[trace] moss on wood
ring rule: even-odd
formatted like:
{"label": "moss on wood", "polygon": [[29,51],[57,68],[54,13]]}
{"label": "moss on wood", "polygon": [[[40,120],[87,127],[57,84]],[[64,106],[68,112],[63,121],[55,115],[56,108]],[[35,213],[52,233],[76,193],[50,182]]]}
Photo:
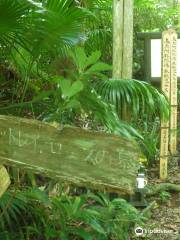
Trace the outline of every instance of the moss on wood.
{"label": "moss on wood", "polygon": [[31,169],[36,172],[41,172],[51,177],[60,179],[62,181],[82,186],[91,187],[97,189],[104,189],[124,193],[132,193],[138,168],[138,161],[139,151],[136,143],[115,135],[88,131],[78,128],[66,127],[58,129],[48,124],[39,121],[7,116],[0,116],[0,161],[4,161],[8,164],[28,169]]}

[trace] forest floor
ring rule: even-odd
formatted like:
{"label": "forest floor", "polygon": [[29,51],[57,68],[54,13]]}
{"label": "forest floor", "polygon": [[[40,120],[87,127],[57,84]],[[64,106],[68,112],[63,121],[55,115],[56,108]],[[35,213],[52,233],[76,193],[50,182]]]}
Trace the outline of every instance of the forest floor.
{"label": "forest floor", "polygon": [[[162,193],[147,199],[149,204],[154,201],[156,201],[155,207],[151,211],[149,220],[146,221],[143,229],[147,232],[142,238],[146,240],[180,240],[180,193],[172,193],[162,192]],[[180,184],[180,156],[175,158],[170,159],[169,170],[169,176],[165,183]],[[153,168],[149,170],[148,178],[148,182],[149,186],[156,186],[162,182],[158,177],[158,169],[153,169]],[[141,239],[141,237],[137,237],[134,239]]]}
{"label": "forest floor", "polygon": [[[147,201],[151,202],[155,200],[157,202],[157,206],[152,210],[152,214],[150,219],[146,222],[147,230],[151,230],[152,232],[148,234],[146,238],[144,239],[163,240],[180,240],[180,193],[172,193],[168,195],[166,195],[160,194],[155,197],[150,197],[152,198]],[[180,170],[178,166],[177,167],[177,168],[174,167],[169,174],[169,177],[167,181],[165,181],[169,183],[180,184]],[[149,180],[149,184],[155,184],[162,183],[157,179],[152,179],[154,180]],[[153,233],[157,230],[163,231],[160,233]]]}

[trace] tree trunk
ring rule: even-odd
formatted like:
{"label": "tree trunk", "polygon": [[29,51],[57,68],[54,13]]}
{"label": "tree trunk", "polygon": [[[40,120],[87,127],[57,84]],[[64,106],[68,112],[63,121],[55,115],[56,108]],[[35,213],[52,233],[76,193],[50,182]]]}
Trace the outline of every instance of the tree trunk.
{"label": "tree trunk", "polygon": [[132,68],[133,46],[133,0],[114,0],[113,3],[113,79],[131,79],[132,77]]}
{"label": "tree trunk", "polygon": [[[133,49],[133,0],[114,0],[113,3],[113,74],[112,79],[118,79],[116,80],[125,79],[132,79]],[[121,118],[129,123],[131,119],[131,115],[126,105],[122,105],[124,106],[121,106],[122,111],[121,112]]]}

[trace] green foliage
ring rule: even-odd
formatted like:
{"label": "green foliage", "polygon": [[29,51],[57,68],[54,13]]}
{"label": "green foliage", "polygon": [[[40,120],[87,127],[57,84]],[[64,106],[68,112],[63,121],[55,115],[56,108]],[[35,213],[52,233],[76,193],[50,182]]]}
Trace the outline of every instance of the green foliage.
{"label": "green foliage", "polygon": [[[15,95],[19,95],[17,101],[23,102],[27,93],[32,75],[32,71],[36,69],[36,78],[39,74],[37,63],[41,63],[48,54],[50,56],[45,60],[49,62],[51,57],[57,55],[62,55],[67,54],[68,49],[72,46],[80,42],[83,35],[82,30],[82,24],[86,17],[85,12],[81,9],[72,4],[72,0],[54,0],[46,1],[42,4],[34,1],[23,0],[25,1],[13,0],[2,0],[0,3],[0,10],[1,14],[0,19],[0,40],[1,48],[0,48],[3,64],[11,62],[15,60],[15,51],[19,54],[18,59],[22,58],[21,63],[23,64],[18,69],[22,75],[17,77],[23,82],[21,87],[16,88],[20,91]],[[43,73],[41,70],[40,78],[45,78]],[[19,66],[19,61],[16,57],[16,64]],[[16,69],[12,69],[15,76],[16,74]]]}
{"label": "green foliage", "polygon": [[72,5],[72,0],[54,0],[46,1],[46,4],[33,4],[33,2],[26,0],[22,1],[14,0],[2,0],[0,3],[0,14],[1,12],[0,20],[1,24],[0,25],[0,41],[3,46],[8,47],[12,47],[17,50],[19,46],[26,49],[31,52],[32,56],[36,58],[46,50],[52,51],[57,48],[60,49],[66,48],[75,44],[79,41],[82,35],[81,30],[82,22],[85,15],[80,9]]}
{"label": "green foliage", "polygon": [[[46,216],[42,210],[41,205],[47,206],[49,201],[47,197],[44,193],[37,189],[30,189],[30,190],[19,192],[20,191],[10,192],[6,192],[0,200],[0,221],[1,225],[0,226],[1,231],[0,237],[5,236],[1,239],[15,239],[13,240],[20,239],[29,239],[30,230],[34,228],[38,228],[38,224],[39,226],[43,225],[43,219]],[[25,233],[28,238],[25,238]],[[29,224],[32,223],[32,226]]]}
{"label": "green foliage", "polygon": [[104,194],[95,195],[91,193],[85,195],[75,196],[69,196],[63,193],[64,194],[54,197],[48,197],[48,195],[36,188],[24,191],[11,192],[6,192],[0,200],[0,216],[1,220],[0,231],[0,237],[5,237],[2,239],[69,239],[78,239],[93,240],[91,239],[108,240],[113,239],[126,240],[134,225],[141,222],[142,220],[138,211],[123,199],[117,198],[111,201],[110,201],[108,196]]}
{"label": "green foliage", "polygon": [[2,46],[8,47],[12,45],[13,44],[17,44],[25,48],[26,48],[26,43],[25,34],[24,34],[27,29],[28,25],[28,18],[27,14],[28,14],[30,7],[30,3],[29,5],[27,1],[22,2],[13,0],[2,0],[0,3],[0,42]]}
{"label": "green foliage", "polygon": [[151,124],[152,120],[152,118],[149,119],[147,116],[142,119],[143,120],[138,121],[138,123],[135,123],[135,125],[139,130],[139,131],[143,137],[143,138],[144,139],[139,141],[142,151],[146,157],[148,161],[148,164],[150,164],[154,163],[157,158],[159,154],[159,150],[160,136],[159,131],[160,133],[160,123],[159,118],[155,118],[153,122],[153,124]]}
{"label": "green foliage", "polygon": [[[138,211],[131,205],[124,200],[125,199],[116,198],[110,201],[107,195],[101,194],[97,195],[99,196],[93,195],[91,195],[91,198],[95,200],[98,204],[99,205],[94,207],[102,216],[101,220],[107,235],[109,237],[106,239],[115,239],[120,240],[127,239],[131,230],[131,229],[134,225],[134,223],[140,224],[142,220]],[[106,211],[104,210],[107,209]]]}
{"label": "green foliage", "polygon": [[96,87],[97,91],[107,102],[111,102],[115,106],[118,113],[121,118],[123,109],[124,108],[129,110],[134,118],[136,119],[144,116],[145,113],[151,115],[159,115],[166,118],[169,116],[169,104],[165,96],[156,89],[150,85],[148,83],[132,79],[129,80],[125,79],[115,80],[111,79],[113,80],[100,81],[96,83]]}
{"label": "green foliage", "polygon": [[86,25],[87,27],[85,31],[86,33],[85,49],[86,49],[88,53],[89,53],[96,50],[100,50],[102,53],[102,59],[106,61],[111,62],[112,46],[112,1],[110,0],[95,0],[89,1],[85,0],[87,1],[83,1],[82,5],[91,13],[91,18],[86,19]]}
{"label": "green foliage", "polygon": [[[141,138],[140,143],[146,156],[151,161],[157,153],[159,121],[155,122],[155,116],[167,117],[169,112],[169,106],[163,94],[148,84],[135,80],[109,80],[111,72],[112,46],[112,0],[36,0],[0,0],[0,100],[1,113],[19,115],[47,121],[56,121],[62,124],[80,125],[81,120],[85,125],[90,122],[90,128],[97,130],[109,131],[129,137],[134,136]],[[0,200],[0,239],[6,240],[29,239],[58,239],[115,240],[126,240],[132,227],[141,221],[139,212],[123,199],[115,199],[111,201],[108,196],[101,194],[88,194],[77,196],[69,196],[64,193],[53,198],[36,188],[29,189],[20,191],[16,189],[6,193]],[[156,0],[134,0],[134,32],[161,31],[171,26],[179,30],[179,4],[172,5],[170,1]],[[134,34],[134,74],[143,77],[143,57],[142,47]],[[133,125],[140,129],[141,135],[131,126],[119,120],[123,108],[128,108],[132,115]],[[28,177],[20,178],[24,185],[37,186],[34,175],[28,174]],[[164,202],[171,197],[166,193],[161,193],[160,198]],[[14,172],[19,184],[19,172]]]}
{"label": "green foliage", "polygon": [[100,125],[105,127],[105,130],[128,137],[136,136],[141,137],[135,129],[127,124],[120,121],[113,106],[107,102],[104,101],[95,91],[92,83],[95,81],[99,81],[99,78],[107,79],[106,72],[112,69],[111,66],[101,61],[100,60],[101,53],[98,50],[87,56],[83,48],[77,47],[72,50],[69,53],[72,60],[74,68],[67,69],[68,74],[66,79],[60,76],[51,77],[47,81],[54,90],[42,91],[36,95],[30,100],[26,102],[9,106],[1,109],[2,111],[19,107],[20,108],[25,108],[29,107],[35,109],[41,104],[41,106],[44,110],[43,114],[41,114],[41,118],[45,121],[56,121],[61,124],[67,124],[68,120],[66,119],[73,119],[78,114],[85,113],[90,120],[96,125]]}
{"label": "green foliage", "polygon": [[153,0],[135,0],[135,28],[138,28],[138,31],[162,31],[168,28],[168,27],[172,27],[178,29],[179,29],[178,15],[180,11],[180,4],[175,2],[176,1]]}
{"label": "green foliage", "polygon": [[73,74],[76,78],[86,81],[91,80],[95,77],[106,78],[105,72],[112,70],[112,66],[109,65],[101,61],[100,62],[101,53],[102,52],[98,51],[90,52],[92,53],[88,56],[86,55],[85,50],[81,47],[77,47],[74,49],[75,50],[70,52],[70,56],[72,57],[73,63],[75,67],[75,70]]}
{"label": "green foliage", "polygon": [[161,202],[163,203],[167,203],[171,198],[171,194],[168,192],[164,191],[160,193],[159,196]]}
{"label": "green foliage", "polygon": [[45,49],[48,49],[50,52],[55,50],[55,54],[59,49],[61,52],[63,47],[68,47],[78,43],[82,36],[82,28],[83,20],[85,16],[84,12],[79,8],[72,5],[72,0],[48,0],[46,4],[43,4],[43,7],[39,11],[34,14],[39,17],[35,23],[37,28],[34,28],[36,39],[34,42],[34,47],[33,52],[36,57],[37,52],[41,52]]}
{"label": "green foliage", "polygon": [[161,32],[171,27],[179,31],[180,29],[179,15],[180,13],[180,3],[176,1],[166,0],[135,0],[134,3],[134,62],[134,78],[143,80],[144,78],[145,67],[144,64],[144,50],[143,41],[139,40],[136,33],[141,32]]}
{"label": "green foliage", "polygon": [[86,99],[86,102],[84,107],[85,111],[94,116],[95,118],[95,122],[96,124],[100,123],[106,126],[109,131],[116,134],[119,134],[126,137],[131,138],[135,136],[139,138],[142,138],[138,131],[134,129],[131,125],[119,120],[118,116],[113,106],[103,101],[102,100],[97,94],[94,90],[92,90],[89,95],[88,92],[83,92],[81,96],[81,102],[84,102],[84,99]]}

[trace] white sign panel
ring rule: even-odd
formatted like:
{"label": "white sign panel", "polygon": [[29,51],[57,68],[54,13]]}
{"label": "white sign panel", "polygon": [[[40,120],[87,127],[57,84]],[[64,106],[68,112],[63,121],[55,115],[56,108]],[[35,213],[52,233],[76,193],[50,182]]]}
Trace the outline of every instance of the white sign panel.
{"label": "white sign panel", "polygon": [[[151,42],[151,77],[161,77],[161,39],[152,39]],[[177,44],[177,76],[180,77],[180,39],[178,39]]]}

